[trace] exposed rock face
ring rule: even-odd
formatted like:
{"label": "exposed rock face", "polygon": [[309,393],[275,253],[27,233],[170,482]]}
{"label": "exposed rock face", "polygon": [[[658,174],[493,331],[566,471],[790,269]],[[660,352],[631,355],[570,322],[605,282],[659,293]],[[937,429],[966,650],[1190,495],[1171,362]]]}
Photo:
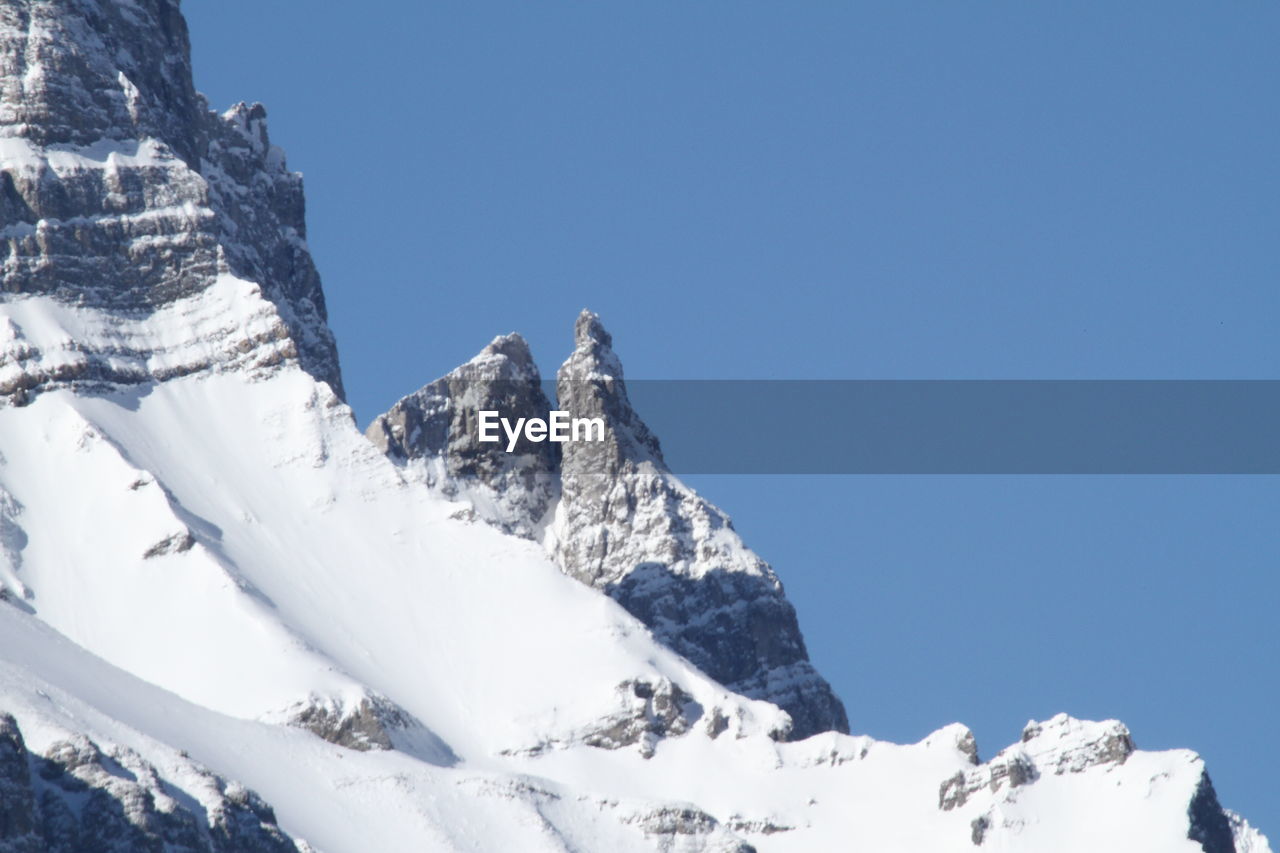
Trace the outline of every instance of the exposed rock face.
{"label": "exposed rock face", "polygon": [[975,846],[980,846],[984,843],[987,830],[990,828],[991,822],[989,816],[983,815],[971,821],[971,833],[970,837],[971,843]]}
{"label": "exposed rock face", "polygon": [[724,826],[711,815],[695,807],[674,805],[665,807],[635,812],[623,818],[624,822],[640,828],[648,838],[661,844],[659,849],[687,849],[702,850],[708,853],[757,853],[754,846],[736,837],[731,828]]}
{"label": "exposed rock face", "polygon": [[[210,113],[192,83],[186,28],[175,0],[142,0],[126,3],[85,0],[6,0],[0,6],[0,237],[5,243],[0,288],[5,301],[41,296],[66,309],[97,312],[64,335],[37,335],[20,319],[7,318],[0,331],[0,394],[20,402],[31,392],[54,385],[130,384],[213,368],[269,367],[291,358],[342,394],[340,373],[317,274],[306,247],[301,177],[286,168],[283,153],[268,141],[263,107],[239,105],[222,115]],[[221,276],[256,284],[266,308],[244,314],[244,305],[199,304]],[[169,326],[174,334],[157,334],[157,326]]]}
{"label": "exposed rock face", "polygon": [[1220,804],[1208,774],[1206,771],[1201,777],[1194,796],[1188,808],[1189,829],[1187,838],[1200,844],[1205,853],[1238,853],[1232,822]]}
{"label": "exposed rock face", "polygon": [[621,364],[612,348],[612,340],[595,315],[584,311],[575,325],[575,350],[557,373],[558,405],[575,417],[603,417],[607,426],[606,441],[565,443],[561,473],[561,497],[554,528],[553,555],[568,574],[608,593],[670,646],[733,691],[780,705],[793,719],[792,739],[828,730],[849,731],[845,709],[810,663],[795,613],[772,569],[742,543],[726,515],[676,479],[664,464],[658,442],[628,401]]}
{"label": "exposed rock face", "polygon": [[[170,143],[184,159],[192,159],[198,148],[196,128],[204,107],[191,85],[187,29],[177,4],[166,0],[141,0],[125,3],[78,2],[74,0],[6,0],[0,12],[4,33],[0,37],[0,69],[4,70],[0,91],[0,121],[12,131],[6,135],[23,136],[42,146],[54,144],[88,145],[105,138],[156,138]],[[125,88],[117,75],[125,75],[131,83]]]}
{"label": "exposed rock face", "polygon": [[197,783],[183,791],[159,776],[155,768],[130,751],[116,748],[108,755],[83,735],[53,744],[42,758],[29,752],[13,716],[0,717],[0,849],[8,853],[205,853],[305,853],[306,847],[298,845],[277,827],[273,811],[256,794],[238,785],[230,784],[193,765],[188,770]]}
{"label": "exposed rock face", "polygon": [[[1020,743],[1001,751],[993,759],[968,771],[959,772],[942,783],[939,790],[939,808],[944,811],[973,808],[982,812],[970,821],[972,844],[980,847],[995,829],[1018,831],[1022,819],[999,816],[1017,803],[1020,789],[1043,784],[1042,779],[1098,772],[1118,772],[1137,751],[1127,727],[1117,721],[1095,722],[1081,721],[1061,714],[1045,722],[1028,722]],[[1256,843],[1261,850],[1266,842],[1251,826],[1222,809],[1207,773],[1201,769],[1197,785],[1187,804],[1187,839],[1198,843],[1206,853],[1238,853]]]}
{"label": "exposed rock face", "polygon": [[583,741],[588,745],[609,749],[613,749],[638,744],[644,757],[650,757],[658,739],[668,736],[678,736],[689,731],[700,716],[701,710],[681,688],[662,678],[656,684],[649,681],[632,680],[618,686],[626,707],[616,715],[601,721],[599,726],[584,736]]}
{"label": "exposed rock face", "polygon": [[615,686],[618,710],[601,716],[583,728],[570,732],[565,736],[553,736],[530,746],[503,751],[508,755],[537,755],[553,749],[561,749],[580,744],[606,750],[615,750],[633,747],[645,758],[651,758],[659,742],[664,738],[686,735],[706,716],[707,722],[702,731],[713,739],[730,727],[731,721],[722,708],[714,707],[707,716],[704,708],[680,687],[668,679],[659,677],[630,679]]}
{"label": "exposed rock face", "polygon": [[[23,507],[4,488],[0,486],[0,601],[7,600],[12,596],[22,599],[29,597],[30,592],[19,576],[23,550],[27,543],[27,536],[18,520]],[[4,458],[0,454],[0,464],[4,463]]]}
{"label": "exposed rock face", "polygon": [[39,815],[29,767],[29,756],[16,721],[9,715],[0,716],[0,849],[17,853],[37,853],[44,848]]}
{"label": "exposed rock face", "polygon": [[[310,849],[287,837],[261,797],[188,761],[175,745],[194,744],[290,798],[290,813],[349,850],[518,849],[531,828],[545,848],[751,851],[750,837],[795,833],[785,847],[884,849],[887,845],[838,838],[815,822],[829,820],[852,837],[887,812],[919,817],[939,799],[938,824],[958,842],[1004,849],[1015,831],[1014,796],[1097,777],[1095,806],[1122,774],[1145,784],[1143,761],[1171,783],[1159,824],[1215,853],[1270,851],[1261,835],[1222,809],[1199,763],[1138,755],[1124,726],[1057,719],[1027,727],[1022,742],[980,766],[971,732],[952,726],[935,735],[941,754],[825,733],[798,745],[767,742],[847,726],[842,706],[809,663],[794,614],[773,571],[742,544],[726,516],[681,484],[666,467],[658,441],[631,406],[610,337],[593,314],[578,318],[576,349],[558,375],[558,407],[608,423],[604,442],[572,447],[522,441],[514,454],[472,438],[477,409],[541,418],[551,406],[523,339],[497,338],[478,358],[396,407],[369,433],[389,455],[509,534],[544,541],[566,573],[622,603],[660,638],[735,691],[779,703],[789,714],[730,695],[657,648],[601,598],[596,618],[574,621],[577,598],[527,547],[470,536],[436,520],[354,433],[338,398],[293,374],[265,387],[235,381],[203,401],[194,382],[163,386],[144,407],[52,394],[32,409],[0,411],[8,460],[0,456],[0,613],[4,619],[0,689],[27,729],[0,713],[0,853],[285,853]],[[342,393],[319,280],[306,249],[302,184],[270,142],[260,104],[213,114],[193,88],[179,0],[0,0],[0,408],[60,386],[88,392],[215,370],[255,376],[294,362]],[[237,722],[218,696],[257,714],[261,685],[287,686],[279,718],[362,755],[253,723]],[[498,763],[492,747],[532,741],[526,755],[551,746],[638,751],[648,767],[615,754],[597,777],[598,756]],[[344,672],[347,665],[465,737],[466,763],[405,711]],[[113,616],[65,643],[14,612],[35,612],[62,629],[97,612]],[[1052,798],[1042,813],[1086,823],[1098,813]],[[590,823],[620,824],[634,843],[600,844]],[[189,703],[142,684],[211,687]],[[401,548],[377,548],[420,520],[434,525]],[[508,801],[473,809],[457,792],[471,788]],[[557,618],[571,623],[550,645],[531,639]],[[646,798],[663,785],[707,804]],[[243,429],[209,417],[229,410],[239,423],[271,421],[267,429]],[[499,591],[521,567],[539,583]],[[103,639],[132,634],[142,642],[124,651]],[[131,455],[152,457],[156,474],[133,466]],[[258,654],[280,669],[248,672]],[[428,561],[436,533],[449,553]],[[53,546],[88,541],[100,554]],[[114,528],[134,534],[102,547]],[[246,399],[283,395],[279,406]],[[610,654],[578,656],[591,643]],[[1127,821],[1124,799],[1109,815]]]}
{"label": "exposed rock face", "polygon": [[360,751],[389,750],[394,747],[392,732],[420,724],[409,715],[384,697],[368,696],[353,708],[344,708],[332,700],[325,700],[317,697],[296,707],[285,715],[287,723],[307,730],[330,743]]}
{"label": "exposed rock face", "polygon": [[608,428],[605,441],[570,444],[573,449],[572,463],[566,458],[565,479],[577,477],[597,479],[597,489],[606,481],[615,479],[646,461],[665,469],[658,440],[635,412],[627,396],[621,361],[612,348],[612,338],[594,313],[584,310],[576,320],[574,330],[575,349],[557,372],[557,396],[561,407],[577,417],[604,417]]}
{"label": "exposed rock face", "polygon": [[[754,830],[757,821],[735,820],[725,823],[692,804],[675,802],[631,801],[582,793],[576,797],[578,802],[587,804],[592,813],[608,816],[623,826],[633,829],[649,848],[666,853],[755,853],[757,849],[738,835],[739,828],[748,831]],[[537,803],[540,812],[553,809],[567,799],[563,794],[540,784],[534,776],[513,780],[485,779],[469,786],[476,796],[506,800],[521,799]],[[564,845],[564,839],[556,838],[556,845]],[[785,831],[789,828],[778,828],[773,831]],[[569,844],[569,849],[580,849]]]}
{"label": "exposed rock face", "polygon": [[1061,714],[1046,722],[1031,722],[1024,728],[1021,743],[1002,751],[991,760],[966,773],[959,773],[942,784],[939,793],[939,808],[949,810],[963,806],[974,793],[981,790],[992,792],[1015,788],[1032,783],[1046,773],[1060,776],[1069,773],[1075,774],[1097,765],[1122,764],[1136,750],[1129,731],[1122,723],[1115,721],[1099,723],[1080,721]]}
{"label": "exposed rock face", "polygon": [[658,441],[629,403],[621,364],[597,315],[584,311],[575,325],[575,350],[556,375],[558,407],[574,417],[602,419],[606,425],[604,441],[521,443],[509,454],[505,443],[479,444],[475,412],[495,409],[508,418],[545,417],[551,408],[526,343],[517,334],[498,338],[470,362],[406,398],[371,424],[367,435],[392,458],[450,497],[470,501],[475,515],[513,534],[534,538],[545,531],[550,552],[567,574],[608,594],[652,629],[658,638],[733,691],[780,705],[792,718],[791,739],[829,730],[848,732],[846,712],[827,683],[810,664],[795,613],[772,569],[742,544],[727,516],[681,483],[665,465]]}
{"label": "exposed rock face", "polygon": [[481,518],[512,534],[534,539],[558,493],[557,469],[561,445],[549,442],[531,442],[521,437],[512,452],[507,452],[507,437],[498,429],[499,443],[480,442],[476,414],[481,411],[500,411],[507,417],[546,417],[552,407],[543,390],[540,375],[525,340],[516,333],[496,338],[470,361],[398,402],[393,408],[373,421],[366,433],[376,446],[402,464],[407,464],[432,487],[452,498],[469,500]]}

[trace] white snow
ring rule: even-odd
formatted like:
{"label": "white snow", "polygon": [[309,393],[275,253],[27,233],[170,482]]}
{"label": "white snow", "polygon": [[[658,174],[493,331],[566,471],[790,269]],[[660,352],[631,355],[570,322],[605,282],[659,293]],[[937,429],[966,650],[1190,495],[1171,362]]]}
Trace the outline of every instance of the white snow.
{"label": "white snow", "polygon": [[[259,791],[276,809],[284,829],[329,853],[441,850],[733,850],[741,839],[761,850],[970,851],[973,820],[990,821],[984,850],[1193,852],[1185,809],[1203,768],[1191,752],[1135,753],[1122,764],[1077,762],[1019,788],[983,789],[954,811],[939,809],[939,786],[957,773],[972,771],[961,726],[948,727],[915,746],[830,734],[782,745],[769,739],[783,712],[731,694],[651,639],[648,631],[605,596],[562,575],[540,545],[453,518],[457,508],[396,468],[359,433],[346,406],[290,361],[257,369],[221,369],[243,341],[273,338],[278,318],[253,285],[224,276],[210,292],[144,319],[112,316],[29,296],[0,306],[0,377],[20,360],[75,358],[80,340],[164,365],[213,364],[196,374],[106,395],[50,390],[26,406],[0,408],[0,581],[10,592],[0,608],[0,711],[14,712],[34,750],[72,731],[138,751],[177,786],[202,784],[197,763]],[[582,734],[624,708],[618,685],[635,679],[678,684],[708,715],[717,708],[730,724],[714,739],[699,720],[688,733],[660,740],[649,759],[637,745],[611,751],[580,744]],[[299,702],[351,709],[367,695],[385,696],[423,725],[398,733],[394,752],[355,752],[283,723]],[[1028,746],[1031,759],[1052,769],[1108,729],[1058,720],[1053,744]],[[1267,850],[1255,832],[1250,853]]]}
{"label": "white snow", "polygon": [[11,171],[36,171],[47,167],[60,177],[75,171],[116,167],[164,167],[185,168],[166,146],[155,139],[132,140],[99,140],[88,146],[57,145],[39,146],[23,136],[0,136],[0,168]]}
{"label": "white snow", "polygon": [[250,372],[273,366],[294,352],[286,328],[273,304],[262,297],[259,286],[223,273],[204,291],[168,304],[146,317],[77,307],[43,295],[26,295],[6,303],[0,313],[0,389],[15,382],[24,375],[51,376],[97,363],[116,371],[140,377],[181,374],[209,368]]}

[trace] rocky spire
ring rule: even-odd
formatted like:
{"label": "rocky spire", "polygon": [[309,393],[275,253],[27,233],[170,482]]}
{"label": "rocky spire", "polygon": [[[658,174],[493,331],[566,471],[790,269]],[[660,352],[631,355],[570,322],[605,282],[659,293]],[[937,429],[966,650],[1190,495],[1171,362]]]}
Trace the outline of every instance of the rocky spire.
{"label": "rocky spire", "polygon": [[588,474],[602,482],[617,475],[628,462],[652,461],[655,465],[664,466],[659,441],[633,410],[627,395],[621,362],[612,348],[612,337],[604,328],[597,314],[584,309],[575,322],[575,349],[557,373],[556,389],[559,406],[573,417],[603,418],[608,426],[604,442],[579,443],[575,448],[571,474]]}
{"label": "rocky spire", "polygon": [[791,715],[791,738],[849,728],[843,705],[809,662],[796,615],[772,569],[741,542],[727,516],[681,483],[666,467],[658,440],[632,407],[612,339],[595,314],[583,310],[575,325],[575,349],[557,373],[558,408],[577,418],[601,418],[607,427],[602,441],[521,443],[509,454],[501,444],[479,444],[476,412],[494,409],[510,419],[546,416],[551,407],[526,343],[518,334],[497,338],[474,359],[404,399],[372,423],[366,435],[409,474],[470,507],[462,511],[522,537],[543,538],[551,554],[568,575],[609,595],[653,630],[658,638],[735,692],[777,704]]}
{"label": "rocky spire", "polygon": [[[0,395],[16,398],[52,385],[137,383],[219,367],[269,367],[291,359],[342,394],[341,377],[318,276],[306,246],[301,176],[287,170],[283,153],[269,143],[262,105],[238,105],[222,115],[211,113],[193,87],[186,27],[175,0],[3,0],[0,4],[0,236],[5,256],[0,271],[0,297],[39,296],[80,312],[99,311],[105,340],[94,340],[93,323],[78,323],[77,341],[34,338],[19,317],[0,327]],[[257,287],[267,313],[247,309],[243,297],[227,310],[213,298],[194,303],[229,275]],[[154,328],[127,335],[110,334],[122,322],[136,322],[172,306],[178,333],[158,336]]]}
{"label": "rocky spire", "polygon": [[801,738],[826,730],[848,731],[844,706],[809,661],[795,613],[772,569],[742,543],[726,515],[677,479],[665,466],[657,440],[629,403],[620,361],[612,348],[612,340],[595,314],[584,310],[575,324],[575,350],[556,375],[559,406],[575,417],[604,417],[607,426],[606,441],[565,443],[561,468],[561,494],[550,548],[566,573],[607,593],[650,628],[662,640],[733,691],[780,705],[793,719],[792,738]]}

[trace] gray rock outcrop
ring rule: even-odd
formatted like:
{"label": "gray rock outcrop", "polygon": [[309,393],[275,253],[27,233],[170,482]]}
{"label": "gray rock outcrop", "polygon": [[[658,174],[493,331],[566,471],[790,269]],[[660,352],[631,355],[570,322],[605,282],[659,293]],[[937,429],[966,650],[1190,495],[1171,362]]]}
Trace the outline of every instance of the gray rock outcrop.
{"label": "gray rock outcrop", "polygon": [[421,723],[385,697],[369,694],[353,707],[347,708],[332,700],[327,701],[315,697],[292,708],[285,716],[286,723],[311,732],[329,743],[359,751],[389,750],[395,748],[394,735],[398,732],[413,728],[421,728]]}
{"label": "gray rock outcrop", "polygon": [[1127,727],[1117,721],[1094,723],[1075,720],[1063,714],[1044,722],[1029,722],[1024,729],[1020,743],[1001,752],[991,760],[966,773],[960,773],[940,785],[939,808],[948,811],[962,806],[978,791],[993,792],[1015,788],[1035,782],[1045,772],[1053,775],[1076,774],[1098,765],[1123,764],[1136,749]]}
{"label": "gray rock outcrop", "polygon": [[617,690],[626,706],[619,713],[602,720],[590,731],[584,734],[582,742],[599,748],[614,749],[639,744],[642,756],[650,757],[659,738],[679,736],[689,731],[701,716],[701,710],[680,687],[665,679],[651,680],[636,679],[619,684]]}
{"label": "gray rock outcrop", "polygon": [[499,443],[480,443],[476,413],[494,409],[509,417],[546,417],[551,405],[543,389],[541,378],[525,340],[516,333],[496,338],[469,362],[396,403],[389,411],[373,420],[366,433],[372,442],[394,460],[413,469],[425,482],[452,498],[469,499],[479,517],[509,533],[535,539],[557,495],[560,445],[546,441],[534,443],[521,437],[512,452],[507,452],[507,437],[499,430]]}
{"label": "gray rock outcrop", "polygon": [[29,765],[30,757],[16,722],[11,716],[3,715],[0,719],[0,849],[10,853],[39,853],[43,848],[44,839]]}
{"label": "gray rock outcrop", "polygon": [[556,375],[557,408],[579,418],[603,419],[604,441],[521,443],[509,454],[504,444],[479,444],[475,413],[483,408],[501,411],[506,418],[545,417],[551,408],[525,341],[515,334],[497,339],[470,362],[406,398],[371,424],[368,437],[393,459],[450,497],[470,501],[474,515],[519,536],[543,537],[552,556],[568,575],[609,595],[650,628],[656,637],[734,692],[780,705],[791,716],[793,740],[827,730],[849,731],[844,706],[809,661],[795,612],[772,569],[740,541],[728,517],[679,481],[664,463],[659,442],[631,405],[613,342],[597,316],[584,310],[575,325],[575,349]]}
{"label": "gray rock outcrop", "polygon": [[1215,790],[1207,772],[1202,773],[1194,796],[1188,807],[1188,818],[1189,822],[1188,839],[1199,843],[1204,853],[1237,853],[1236,832],[1233,827],[1231,817],[1220,804]]}
{"label": "gray rock outcrop", "polygon": [[791,715],[795,740],[827,730],[849,731],[845,708],[810,663],[794,610],[773,570],[742,543],[727,516],[678,480],[665,466],[658,441],[629,403],[621,363],[612,348],[612,339],[595,314],[584,311],[575,324],[575,350],[556,375],[559,406],[573,417],[603,417],[607,426],[605,442],[572,442],[564,445],[553,554],[566,573],[607,593],[652,629],[656,636],[725,686],[743,695],[776,703]]}
{"label": "gray rock outcrop", "polygon": [[[318,275],[307,249],[301,177],[287,169],[283,152],[269,143],[263,106],[241,104],[218,116],[193,87],[187,29],[175,0],[3,0],[0,4],[0,235],[5,259],[0,267],[0,298],[9,301],[32,295],[49,296],[67,307],[101,311],[108,327],[145,320],[182,299],[204,293],[224,274],[257,284],[275,312],[267,317],[207,316],[202,329],[185,329],[190,341],[138,333],[65,341],[32,341],[16,323],[0,331],[0,368],[19,367],[0,373],[0,395],[19,402],[47,386],[132,384],[216,368],[268,367],[293,359],[342,396],[341,378]],[[186,308],[174,322],[195,326]]]}
{"label": "gray rock outcrop", "polygon": [[[1027,723],[1019,743],[1001,751],[989,761],[943,781],[939,788],[938,805],[943,812],[969,808],[981,812],[970,821],[972,844],[982,846],[992,832],[1008,829],[996,818],[1001,804],[1015,802],[1020,789],[1035,785],[1046,776],[1074,775],[1097,771],[1105,772],[1123,765],[1137,751],[1128,729],[1118,721],[1088,722],[1060,714],[1047,721]],[[1206,853],[1237,853],[1236,837],[1248,838],[1257,834],[1241,822],[1233,825],[1232,816],[1221,807],[1207,773],[1202,770],[1194,793],[1187,805],[1187,838],[1199,844]]]}
{"label": "gray rock outcrop", "polygon": [[195,765],[187,768],[201,790],[185,790],[159,777],[156,768],[131,751],[117,748],[106,754],[96,743],[81,735],[52,744],[42,757],[29,752],[14,717],[0,714],[0,851],[7,853],[304,853],[308,848],[295,842],[278,827],[272,809],[250,790],[224,781]]}

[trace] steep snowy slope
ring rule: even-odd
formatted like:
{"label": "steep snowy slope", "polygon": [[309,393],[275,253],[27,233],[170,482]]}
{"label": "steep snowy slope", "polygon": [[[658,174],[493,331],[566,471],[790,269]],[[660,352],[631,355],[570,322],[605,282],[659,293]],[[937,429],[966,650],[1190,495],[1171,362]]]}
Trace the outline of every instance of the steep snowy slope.
{"label": "steep snowy slope", "polygon": [[[247,783],[275,807],[282,829],[325,850],[508,849],[817,849],[972,850],[974,836],[1018,850],[1213,850],[1232,842],[1221,811],[1207,810],[1210,847],[1187,839],[1204,769],[1192,753],[1135,753],[1119,724],[1087,725],[1061,718],[1028,730],[1027,740],[980,767],[968,732],[953,726],[910,748],[832,733],[789,744],[770,737],[782,719],[772,707],[734,697],[654,642],[642,626],[606,597],[564,575],[533,543],[452,516],[458,506],[408,482],[361,437],[328,389],[294,367],[262,380],[226,375],[183,378],[137,393],[91,396],[55,391],[0,413],[11,531],[20,531],[27,597],[3,609],[4,701],[37,753],[73,730],[101,745],[127,747],[181,783],[198,771],[174,766],[179,748],[215,774]],[[375,692],[400,710],[391,751],[356,751],[274,722],[288,689],[342,702]],[[185,551],[146,556],[150,544],[172,537],[175,517],[195,543]],[[74,490],[39,484],[41,470],[72,478]],[[191,604],[167,582],[190,584],[203,598]],[[59,627],[71,640],[54,635],[25,609]],[[202,630],[172,630],[189,618]]]}
{"label": "steep snowy slope", "polygon": [[493,458],[468,442],[471,407],[488,400],[537,409],[532,362],[518,337],[499,338],[477,361],[425,389],[383,420],[378,447],[359,432],[345,403],[319,282],[305,247],[300,182],[269,143],[260,106],[209,114],[191,84],[183,22],[175,0],[0,0],[0,231],[6,250],[0,306],[0,851],[419,851],[423,850],[942,851],[974,849],[1265,852],[1266,840],[1219,806],[1200,760],[1189,752],[1141,753],[1120,723],[1085,723],[1063,716],[1028,726],[1021,741],[981,764],[971,733],[955,724],[909,747],[843,734],[845,710],[810,664],[777,576],[741,543],[723,515],[673,478],[627,397],[606,332],[584,314],[557,393],[563,405],[609,418],[609,440],[598,447]]}

